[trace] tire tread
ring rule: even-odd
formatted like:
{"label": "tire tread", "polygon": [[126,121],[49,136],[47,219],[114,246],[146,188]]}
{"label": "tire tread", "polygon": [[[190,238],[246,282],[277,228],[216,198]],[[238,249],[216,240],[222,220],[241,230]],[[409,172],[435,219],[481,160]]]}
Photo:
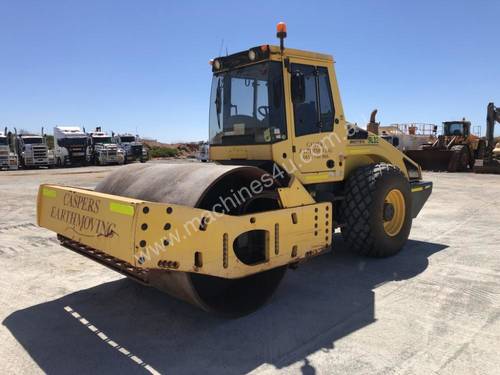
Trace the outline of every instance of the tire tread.
{"label": "tire tread", "polygon": [[342,229],[342,233],[345,240],[352,250],[362,255],[377,257],[383,257],[393,255],[376,246],[376,241],[373,235],[370,224],[370,211],[374,195],[377,189],[377,182],[384,176],[390,174],[396,174],[404,177],[403,173],[394,165],[386,163],[378,163],[364,166],[357,169],[351,174],[346,182],[345,189],[345,198],[341,211],[345,225]]}

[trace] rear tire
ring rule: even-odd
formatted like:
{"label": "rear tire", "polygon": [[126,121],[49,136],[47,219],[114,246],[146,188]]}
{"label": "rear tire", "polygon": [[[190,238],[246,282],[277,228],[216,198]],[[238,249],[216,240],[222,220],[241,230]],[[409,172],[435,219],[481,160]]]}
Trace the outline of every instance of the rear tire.
{"label": "rear tire", "polygon": [[390,164],[380,163],[357,168],[349,177],[345,186],[345,198],[341,205],[340,215],[343,223],[342,232],[344,238],[351,249],[359,254],[374,257],[385,257],[393,255],[399,252],[407,241],[412,224],[411,205],[411,192],[408,180],[398,168]]}

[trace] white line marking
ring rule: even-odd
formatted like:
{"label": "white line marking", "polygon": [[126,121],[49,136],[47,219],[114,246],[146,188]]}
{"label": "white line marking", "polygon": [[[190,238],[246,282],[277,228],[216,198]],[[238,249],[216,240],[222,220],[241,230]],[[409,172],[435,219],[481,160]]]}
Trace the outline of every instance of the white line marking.
{"label": "white line marking", "polygon": [[78,312],[74,311],[70,306],[67,306],[63,309],[85,326],[98,337],[110,346],[127,357],[131,360],[136,364],[140,366],[152,374],[157,375],[161,375],[158,371],[138,357],[134,355],[128,350],[109,338],[106,334],[93,325],[89,323],[89,321],[81,316]]}

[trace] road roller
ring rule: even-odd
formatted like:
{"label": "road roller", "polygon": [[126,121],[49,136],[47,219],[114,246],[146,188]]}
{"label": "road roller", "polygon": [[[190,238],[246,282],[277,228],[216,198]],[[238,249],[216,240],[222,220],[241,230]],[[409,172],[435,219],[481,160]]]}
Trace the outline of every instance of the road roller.
{"label": "road roller", "polygon": [[92,190],[49,184],[40,185],[37,203],[37,224],[56,233],[61,245],[113,269],[142,284],[155,287],[204,310],[229,317],[237,317],[253,312],[269,300],[288,270],[331,249],[335,231],[340,230],[346,244],[361,256],[386,257],[398,253],[407,241],[412,223],[431,193],[432,183],[423,181],[420,166],[381,138],[345,120],[332,55],[285,48],[286,26],[279,22],[277,29],[278,45],[262,45],[234,54],[215,58],[209,62],[213,73],[209,117],[210,163],[202,163],[129,165],[117,168]]}

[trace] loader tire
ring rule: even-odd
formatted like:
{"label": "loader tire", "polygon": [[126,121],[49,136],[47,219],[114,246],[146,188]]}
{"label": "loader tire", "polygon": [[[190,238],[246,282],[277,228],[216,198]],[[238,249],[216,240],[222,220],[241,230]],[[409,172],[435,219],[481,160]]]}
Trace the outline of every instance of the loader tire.
{"label": "loader tire", "polygon": [[475,159],[484,159],[486,155],[487,151],[487,146],[485,141],[481,139],[482,140],[479,140],[477,148],[475,152]]}
{"label": "loader tire", "polygon": [[412,224],[411,205],[411,194],[409,182],[398,168],[390,164],[380,163],[361,167],[352,172],[345,185],[345,198],[341,206],[341,218],[345,225],[341,228],[344,239],[352,251],[362,255],[374,257],[385,257],[393,255],[399,252],[407,241]]}
{"label": "loader tire", "polygon": [[456,145],[452,146],[450,150],[452,154],[448,167],[448,172],[463,172],[467,170],[470,164],[470,158],[468,146],[464,145]]}

